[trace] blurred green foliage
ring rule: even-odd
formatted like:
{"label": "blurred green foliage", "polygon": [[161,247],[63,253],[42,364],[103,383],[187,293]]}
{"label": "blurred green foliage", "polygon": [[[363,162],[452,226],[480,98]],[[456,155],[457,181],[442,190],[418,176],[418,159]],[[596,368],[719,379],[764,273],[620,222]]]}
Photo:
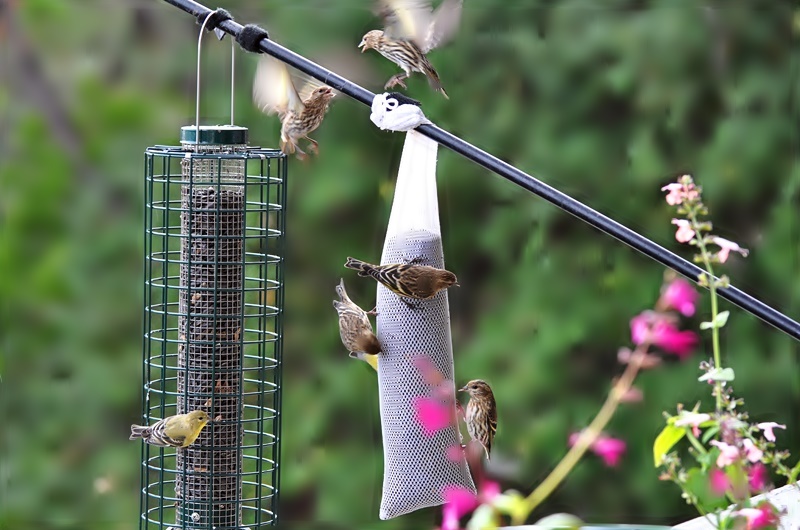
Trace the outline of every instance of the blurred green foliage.
{"label": "blurred green foliage", "polygon": [[[133,529],[138,526],[139,444],[127,442],[128,425],[140,417],[143,219],[143,149],[156,143],[176,144],[179,126],[193,123],[197,25],[191,17],[157,0],[7,0],[0,8],[0,297],[2,301],[0,529]],[[800,314],[798,209],[800,205],[798,38],[800,9],[791,1],[587,0],[531,1],[467,0],[461,32],[453,43],[430,54],[452,99],[433,94],[419,75],[410,80],[408,94],[422,101],[427,115],[442,126],[662,244],[689,256],[675,241],[660,186],[689,171],[704,188],[717,233],[752,249],[747,261],[734,257],[726,268],[736,285],[797,318]],[[662,267],[532,195],[441,148],[438,173],[446,260],[464,287],[450,292],[457,383],[479,376],[493,383],[501,417],[495,452],[505,486],[529,491],[563,455],[568,434],[589,422],[619,370],[615,351],[628,341],[628,318],[654,303],[662,277]],[[349,360],[340,343],[331,301],[346,255],[379,259],[403,136],[377,130],[362,105],[340,96],[315,137],[322,147],[319,158],[290,165],[282,494],[284,520],[363,528],[376,524],[383,462],[375,376],[366,365]],[[709,397],[697,381],[697,361],[708,355],[706,346],[693,360],[646,373],[639,379],[646,401],[621,409],[608,431],[627,440],[630,450],[619,469],[608,469],[589,456],[535,517],[564,510],[596,522],[674,523],[694,516],[672,484],[659,482],[651,461],[651,442],[662,424],[661,411]],[[788,423],[778,440],[788,448],[800,448],[798,344],[725,302],[733,314],[723,334],[727,362],[737,370],[736,388],[756,418]],[[354,52],[362,33],[377,26],[366,0],[274,2],[220,1],[241,22],[260,22],[281,43],[314,59],[335,47]],[[202,113],[206,124],[228,121],[230,43],[204,39]],[[236,123],[249,127],[253,144],[277,145],[278,120],[261,116],[249,100],[255,57],[237,54]],[[351,67],[375,70],[367,88],[377,91],[396,68],[373,53],[344,55]],[[431,528],[439,511],[431,509],[379,525],[383,528]],[[347,285],[355,301],[371,308],[375,284],[352,280]]]}

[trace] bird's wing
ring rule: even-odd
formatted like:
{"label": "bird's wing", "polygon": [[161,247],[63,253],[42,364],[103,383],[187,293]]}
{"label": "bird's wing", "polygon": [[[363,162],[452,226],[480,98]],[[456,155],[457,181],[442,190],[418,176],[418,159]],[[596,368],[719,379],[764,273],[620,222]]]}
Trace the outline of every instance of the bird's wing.
{"label": "bird's wing", "polygon": [[262,56],[259,61],[254,78],[253,91],[253,99],[259,109],[268,114],[278,113],[281,117],[290,109],[298,113],[302,112],[304,100],[299,93],[286,65],[280,61],[268,56]]}
{"label": "bird's wing", "polygon": [[420,47],[424,54],[431,50],[450,40],[456,32],[460,24],[463,2],[463,0],[444,0],[432,15],[432,19],[426,28],[427,32]]}
{"label": "bird's wing", "polygon": [[324,83],[299,71],[293,71],[292,76],[291,76],[298,95],[301,101],[306,101],[317,88],[329,86]]}
{"label": "bird's wing", "polygon": [[424,44],[431,20],[431,5],[430,0],[380,0],[379,5],[379,14],[383,18],[385,27],[384,32],[389,38],[410,40],[422,48]]}

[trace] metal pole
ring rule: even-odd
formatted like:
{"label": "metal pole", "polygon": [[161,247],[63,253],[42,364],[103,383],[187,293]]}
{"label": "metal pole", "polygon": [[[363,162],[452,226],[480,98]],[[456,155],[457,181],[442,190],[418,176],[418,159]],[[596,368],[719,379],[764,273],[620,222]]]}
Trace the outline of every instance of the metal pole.
{"label": "metal pole", "polygon": [[[417,131],[470,160],[533,193],[598,229],[612,236],[658,262],[682,274],[696,282],[703,270],[697,266],[632,230],[571,197],[435,125],[431,124],[417,127]],[[266,38],[258,44],[262,51],[321,81],[370,107],[375,94]],[[800,323],[735,287],[731,286],[718,291],[721,296],[794,338],[800,341]],[[212,10],[192,0],[163,0],[203,20]],[[218,28],[235,37],[241,33],[243,26],[232,20],[220,22]]]}

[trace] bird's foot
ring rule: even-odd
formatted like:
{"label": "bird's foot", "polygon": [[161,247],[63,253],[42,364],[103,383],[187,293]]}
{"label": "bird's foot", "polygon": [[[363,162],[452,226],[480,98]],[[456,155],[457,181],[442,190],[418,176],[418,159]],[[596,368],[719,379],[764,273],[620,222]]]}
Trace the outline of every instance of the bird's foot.
{"label": "bird's foot", "polygon": [[398,74],[391,77],[386,83],[384,87],[385,89],[389,89],[395,87],[393,86],[399,85],[406,90],[407,86],[403,80],[407,77],[405,74]]}
{"label": "bird's foot", "polygon": [[377,306],[371,310],[366,312],[367,315],[376,316],[378,315],[377,308]]}
{"label": "bird's foot", "polygon": [[296,144],[292,150],[293,153],[295,153],[298,160],[303,161],[307,160],[308,156],[308,154],[299,148]]}
{"label": "bird's foot", "polygon": [[308,137],[305,138],[309,141],[309,145],[307,149],[313,154],[316,155],[320,154],[319,153],[319,149],[318,142]]}
{"label": "bird's foot", "polygon": [[411,265],[416,265],[420,264],[424,261],[424,257],[422,256],[416,256],[407,263]]}
{"label": "bird's foot", "polygon": [[406,297],[400,296],[400,299],[407,307],[413,311],[417,311],[421,309],[421,307],[414,301],[410,300]]}

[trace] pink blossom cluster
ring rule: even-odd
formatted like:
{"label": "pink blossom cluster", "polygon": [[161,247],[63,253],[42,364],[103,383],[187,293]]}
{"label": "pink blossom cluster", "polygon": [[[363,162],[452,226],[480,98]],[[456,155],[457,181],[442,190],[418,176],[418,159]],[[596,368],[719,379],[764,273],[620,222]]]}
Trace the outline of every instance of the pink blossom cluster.
{"label": "pink blossom cluster", "polygon": [[714,235],[704,236],[700,235],[699,231],[707,231],[711,229],[711,223],[699,222],[698,217],[703,211],[700,190],[694,183],[690,175],[683,175],[675,182],[666,185],[660,189],[668,193],[664,198],[669,205],[678,206],[678,212],[685,214],[687,218],[675,218],[670,222],[677,227],[675,235],[676,240],[681,243],[698,244],[712,244],[720,248],[712,257],[719,263],[725,263],[731,252],[736,252],[746,257],[749,251],[732,241]]}

